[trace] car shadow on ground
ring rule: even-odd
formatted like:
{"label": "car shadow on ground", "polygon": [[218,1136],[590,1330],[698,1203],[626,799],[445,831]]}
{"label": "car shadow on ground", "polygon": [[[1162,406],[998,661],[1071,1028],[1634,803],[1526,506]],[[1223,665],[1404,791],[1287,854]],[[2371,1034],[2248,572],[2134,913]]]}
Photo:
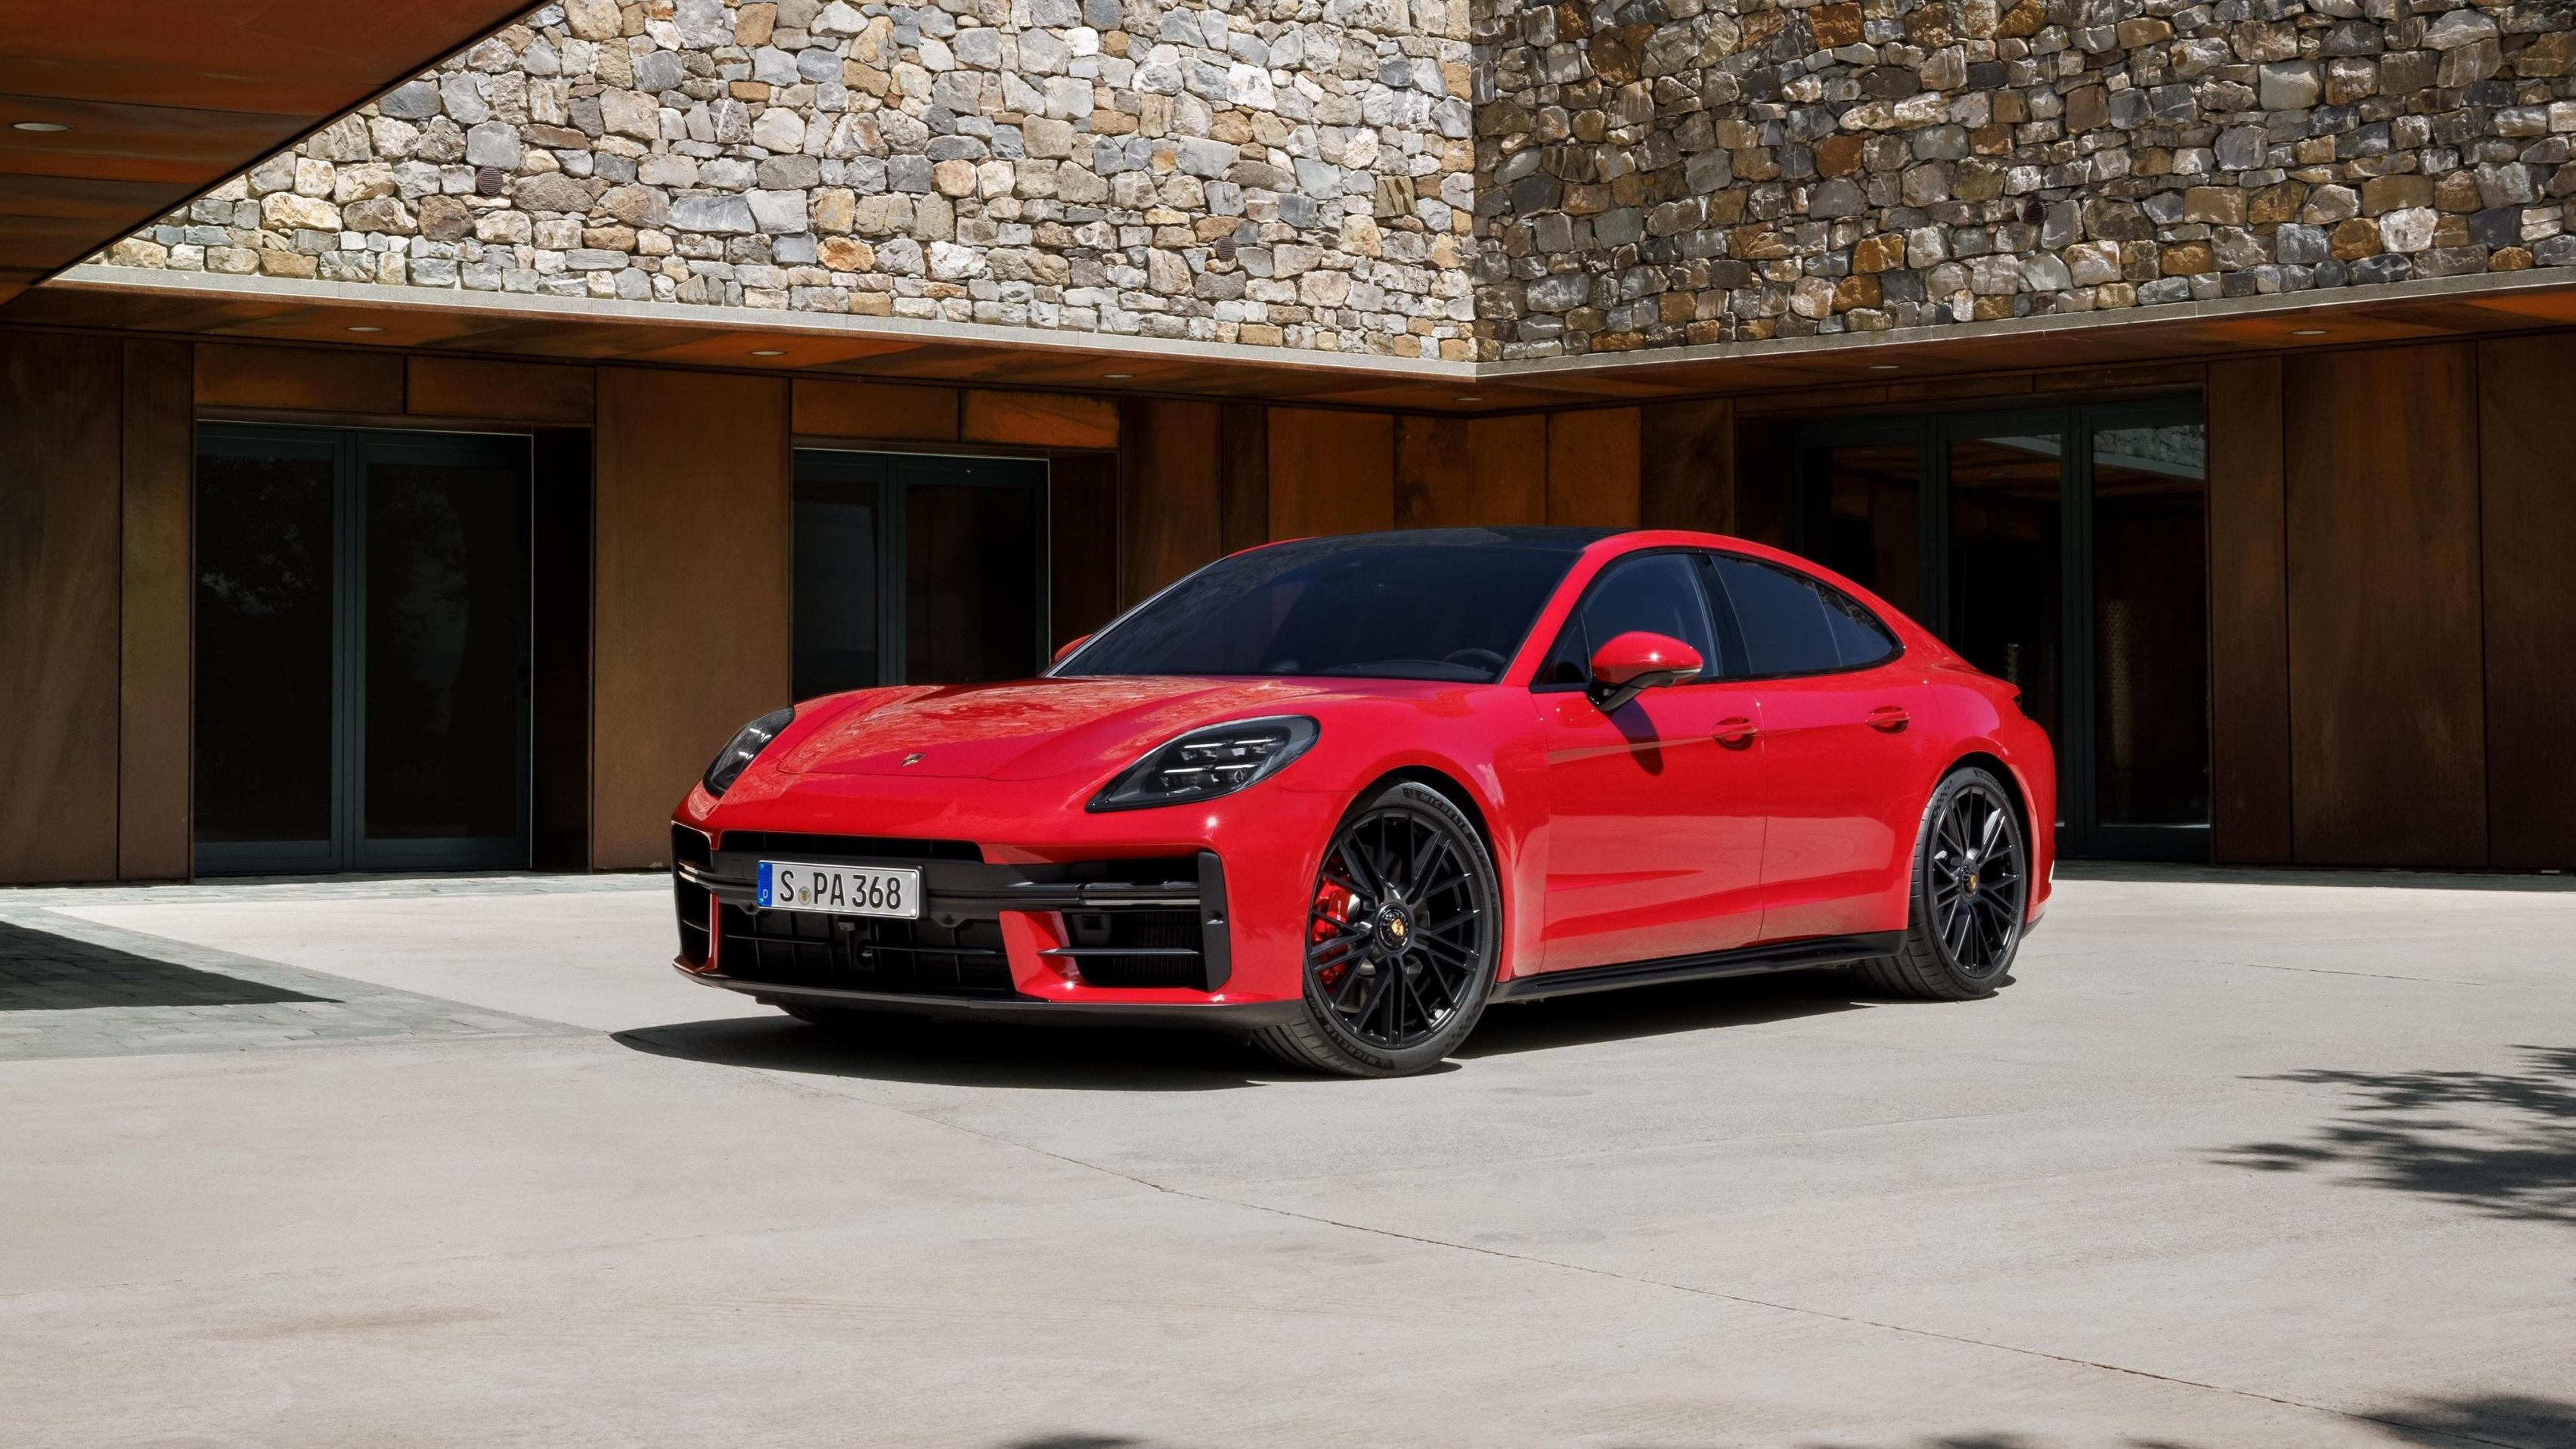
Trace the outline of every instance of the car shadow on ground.
{"label": "car shadow on ground", "polygon": [[2341,1112],[2304,1141],[2247,1143],[2216,1154],[2219,1162],[2260,1170],[2332,1172],[2353,1183],[2436,1198],[2499,1217],[2576,1226],[2576,1048],[2521,1046],[2518,1070],[2374,1072],[2316,1069],[2261,1079],[2345,1088],[2349,1096]]}
{"label": "car shadow on ground", "polygon": [[[2506,1446],[2510,1449],[2563,1449],[2576,1443],[2576,1403],[2523,1395],[2492,1394],[2457,1398],[2419,1398],[2392,1405],[2372,1405],[2355,1413],[2356,1427],[2383,1437],[2391,1445],[2417,1445],[2453,1449],[2474,1445]],[[1788,1449],[2075,1449],[2217,1449],[2200,1441],[2172,1438],[2148,1431],[2111,1438],[2072,1438],[2053,1433],[2033,1434],[2015,1430],[1961,1431],[1899,1437],[1841,1435],[1745,1440],[1730,1436],[1711,1440],[1711,1447],[1756,1442]],[[1103,1433],[1061,1432],[998,1440],[992,1449],[1185,1449],[1184,1441]]]}
{"label": "car shadow on ground", "polygon": [[[1285,1068],[1242,1040],[1214,1033],[1169,1029],[1072,1028],[887,1016],[825,1029],[780,1015],[677,1023],[615,1033],[613,1039],[637,1051],[718,1065],[925,1084],[1096,1091],[1193,1091],[1241,1088],[1279,1082],[1341,1080]],[[1743,1026],[1855,1009],[1868,1003],[1852,994],[1853,979],[1832,971],[1640,988],[1492,1008],[1462,1048],[1432,1072],[1448,1073],[1475,1059],[1682,1032]]]}

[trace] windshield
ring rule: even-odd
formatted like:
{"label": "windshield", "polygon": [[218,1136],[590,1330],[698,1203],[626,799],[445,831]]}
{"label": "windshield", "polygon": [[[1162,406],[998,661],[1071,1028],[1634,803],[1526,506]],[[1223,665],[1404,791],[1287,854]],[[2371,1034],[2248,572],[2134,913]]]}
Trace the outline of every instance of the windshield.
{"label": "windshield", "polygon": [[1496,541],[1420,542],[1400,537],[1302,539],[1230,557],[1197,572],[1100,634],[1056,671],[1061,676],[1192,675],[1348,676],[1489,683],[1498,679],[1544,604],[1577,556],[1576,550]]}

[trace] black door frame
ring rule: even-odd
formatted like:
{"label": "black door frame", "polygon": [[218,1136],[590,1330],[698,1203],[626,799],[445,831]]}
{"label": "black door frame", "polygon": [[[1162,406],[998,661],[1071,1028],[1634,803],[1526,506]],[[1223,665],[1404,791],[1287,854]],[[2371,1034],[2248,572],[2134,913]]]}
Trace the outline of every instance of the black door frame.
{"label": "black door frame", "polygon": [[[2092,435],[2104,429],[2204,422],[2202,397],[2188,394],[1977,411],[1807,421],[1794,425],[1782,454],[1783,483],[1790,501],[1790,547],[1803,553],[1815,476],[1808,462],[1820,450],[1913,441],[1917,451],[1918,622],[1945,639],[1952,631],[1950,443],[1984,438],[2054,435],[2060,458],[2060,737],[2052,741],[2059,755],[2059,847],[2066,856],[2203,862],[2210,858],[2210,826],[2105,825],[2098,819],[2098,740],[2093,616],[2094,522]],[[2213,685],[2204,675],[2204,711]]]}
{"label": "black door frame", "polygon": [[[1036,511],[1035,656],[1042,670],[1051,653],[1050,616],[1051,515],[1049,511],[1049,463],[1046,458],[960,455],[798,447],[794,452],[793,483],[799,493],[809,483],[874,488],[877,513],[876,565],[879,684],[908,683],[906,599],[908,566],[906,492],[910,486],[928,484],[1020,489],[1031,493]],[[790,577],[791,635],[795,580]]]}
{"label": "black door frame", "polygon": [[[333,463],[332,786],[331,832],[327,842],[191,842],[198,874],[291,874],[360,871],[526,869],[530,850],[534,564],[532,439],[523,434],[335,428],[279,424],[200,422],[191,459],[209,455],[327,459]],[[523,537],[529,541],[529,625],[521,633],[515,727],[515,836],[375,841],[365,837],[366,483],[368,466],[377,460],[517,466],[523,479]]]}

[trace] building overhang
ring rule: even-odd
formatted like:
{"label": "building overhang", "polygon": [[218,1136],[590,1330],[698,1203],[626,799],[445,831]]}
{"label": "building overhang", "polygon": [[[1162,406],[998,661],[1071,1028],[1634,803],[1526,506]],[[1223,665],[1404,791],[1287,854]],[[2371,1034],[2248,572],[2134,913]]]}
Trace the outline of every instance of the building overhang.
{"label": "building overhang", "polygon": [[2576,326],[2576,276],[2534,271],[1915,328],[1523,361],[1476,363],[872,317],[833,316],[746,308],[409,288],[84,265],[6,306],[0,322],[255,341],[399,348],[516,359],[628,363],[1122,394],[1174,395],[1464,414],[1637,403],[1685,397],[1886,385],[1899,397],[1938,398],[1942,383],[2017,371],[2068,374],[2263,352],[2457,338]]}
{"label": "building overhang", "polygon": [[525,0],[433,0],[336,7],[324,25],[306,0],[122,0],[110,14],[34,4],[0,5],[0,303],[134,231],[505,23],[525,9]]}

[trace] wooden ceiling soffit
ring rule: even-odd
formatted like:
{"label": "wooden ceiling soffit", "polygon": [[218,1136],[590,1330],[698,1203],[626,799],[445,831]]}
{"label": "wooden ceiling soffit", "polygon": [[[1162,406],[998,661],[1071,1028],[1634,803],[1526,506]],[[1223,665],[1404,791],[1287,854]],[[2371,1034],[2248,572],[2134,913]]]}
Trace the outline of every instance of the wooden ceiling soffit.
{"label": "wooden ceiling soffit", "polygon": [[[0,158],[0,302],[123,238],[509,21],[527,8],[525,0],[414,0],[410,3],[336,6],[322,19],[310,0],[118,0],[112,17],[86,18],[34,3],[0,4]],[[63,128],[27,132],[21,122]]]}

